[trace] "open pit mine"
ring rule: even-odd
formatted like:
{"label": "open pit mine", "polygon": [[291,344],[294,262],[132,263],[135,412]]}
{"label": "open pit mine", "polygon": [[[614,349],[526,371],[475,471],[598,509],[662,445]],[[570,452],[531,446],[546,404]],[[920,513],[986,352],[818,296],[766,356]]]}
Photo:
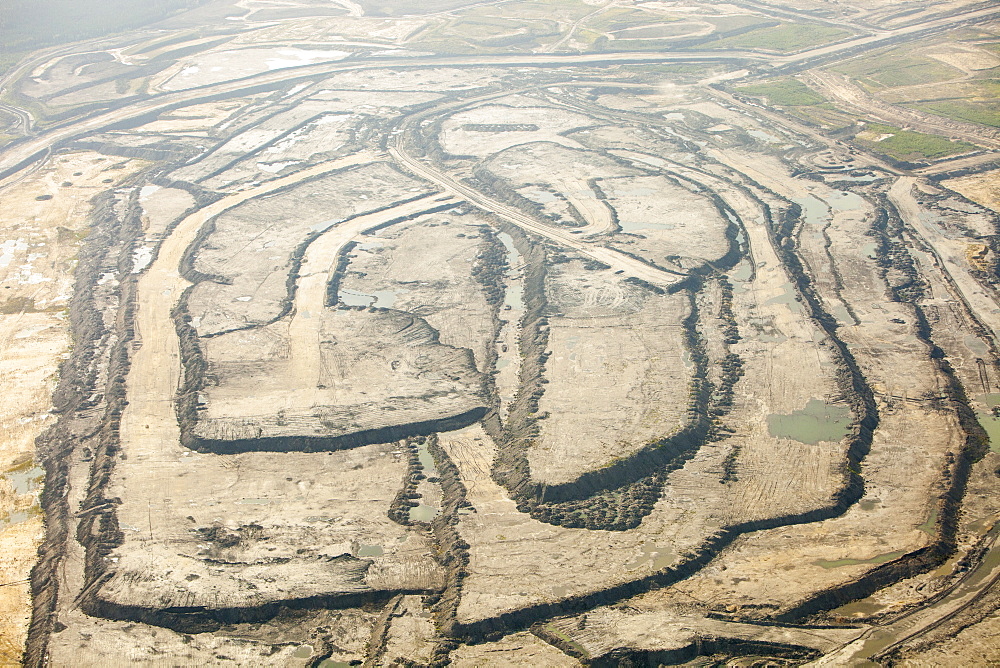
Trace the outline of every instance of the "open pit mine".
{"label": "open pit mine", "polygon": [[151,25],[26,51],[0,74],[0,664],[36,666],[340,666],[985,665],[1000,659],[1000,233],[1000,6],[972,2],[548,0],[544,2],[443,0],[206,0]]}

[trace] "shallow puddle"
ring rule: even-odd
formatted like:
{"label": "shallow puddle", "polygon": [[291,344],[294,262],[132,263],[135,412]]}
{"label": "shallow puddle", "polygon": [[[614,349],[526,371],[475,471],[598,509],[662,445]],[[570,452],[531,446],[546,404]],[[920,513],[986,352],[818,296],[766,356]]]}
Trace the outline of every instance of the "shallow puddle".
{"label": "shallow puddle", "polygon": [[868,559],[854,559],[848,558],[836,560],[820,560],[812,562],[821,567],[827,569],[856,565],[867,564],[881,564],[889,562],[901,557],[906,553],[903,551],[893,551],[895,552],[884,553]]}
{"label": "shallow puddle", "polygon": [[850,408],[829,404],[823,400],[811,399],[804,408],[789,415],[772,414],[768,416],[768,430],[771,436],[789,438],[807,444],[814,445],[822,441],[838,442],[847,435],[850,422]]}
{"label": "shallow puddle", "polygon": [[651,565],[653,571],[659,571],[664,569],[673,564],[675,560],[673,552],[668,548],[657,546],[653,541],[646,541],[641,548],[641,554],[637,556],[633,562],[626,564],[625,569],[629,571],[635,570],[647,565]]}
{"label": "shallow puddle", "polygon": [[842,606],[831,611],[831,615],[852,618],[864,618],[872,616],[886,609],[886,606],[867,599],[863,599]]}
{"label": "shallow puddle", "polygon": [[861,210],[864,204],[864,199],[856,194],[851,192],[843,191],[833,191],[825,200],[834,211],[854,211]]}
{"label": "shallow puddle", "polygon": [[[0,475],[10,483],[16,495],[20,496],[39,493],[44,480],[44,470],[29,461],[18,467]],[[28,509],[11,512],[5,515],[0,515],[0,528],[23,522],[41,514],[41,509],[36,500]]]}
{"label": "shallow puddle", "polygon": [[11,483],[16,494],[21,495],[33,493],[39,491],[44,480],[45,473],[43,469],[30,462],[24,465],[3,474]]}
{"label": "shallow puddle", "polygon": [[794,312],[799,314],[803,313],[803,309],[802,305],[796,298],[795,290],[790,282],[785,282],[781,287],[785,294],[768,299],[763,305],[785,304]]}
{"label": "shallow puddle", "polygon": [[427,478],[439,477],[439,473],[436,467],[434,459],[430,452],[426,443],[427,442],[417,445],[418,453],[418,458],[424,474]]}
{"label": "shallow puddle", "polygon": [[985,357],[989,355],[989,348],[981,339],[973,335],[969,335],[964,338],[964,343],[969,350],[980,357]]}
{"label": "shallow puddle", "polygon": [[356,556],[360,558],[367,557],[381,557],[384,553],[383,549],[381,545],[367,545],[363,544],[358,547]]}
{"label": "shallow puddle", "polygon": [[439,513],[439,509],[435,507],[423,504],[419,504],[418,506],[410,508],[409,514],[409,518],[411,521],[428,523],[432,521]]}
{"label": "shallow puddle", "polygon": [[1000,453],[1000,418],[993,416],[991,412],[985,411],[977,411],[977,419],[986,432],[990,442],[990,448],[992,452]]}
{"label": "shallow puddle", "polygon": [[668,230],[675,227],[673,224],[663,223],[641,222],[620,220],[618,222],[619,226],[623,232],[633,233],[645,230]]}
{"label": "shallow puddle", "polygon": [[388,290],[382,291],[375,291],[371,293],[363,293],[358,291],[342,288],[337,292],[341,302],[348,306],[362,306],[364,307],[373,306],[381,308],[390,308],[394,305],[397,295],[397,291]]}

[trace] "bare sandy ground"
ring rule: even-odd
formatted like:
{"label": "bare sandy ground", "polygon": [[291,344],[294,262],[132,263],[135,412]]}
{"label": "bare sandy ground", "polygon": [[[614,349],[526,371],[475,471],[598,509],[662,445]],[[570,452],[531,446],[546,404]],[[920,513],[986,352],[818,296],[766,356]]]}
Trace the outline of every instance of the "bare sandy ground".
{"label": "bare sandy ground", "polygon": [[70,345],[69,322],[65,312],[72,294],[74,259],[86,235],[91,198],[139,169],[145,164],[139,161],[121,163],[91,152],[59,155],[26,179],[0,192],[0,435],[0,586],[0,603],[0,665],[18,665],[30,615],[30,595],[26,580],[35,561],[35,553],[43,532],[43,520],[37,501],[43,472],[35,464],[34,440],[55,420],[49,412],[59,364],[66,357]]}

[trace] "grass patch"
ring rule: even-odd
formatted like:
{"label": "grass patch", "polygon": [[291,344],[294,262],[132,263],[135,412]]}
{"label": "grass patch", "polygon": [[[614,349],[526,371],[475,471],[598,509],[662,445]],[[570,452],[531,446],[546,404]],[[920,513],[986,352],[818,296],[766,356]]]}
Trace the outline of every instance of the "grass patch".
{"label": "grass patch", "polygon": [[581,657],[588,658],[590,657],[589,652],[565,633],[551,624],[547,624],[542,628],[547,632],[569,646],[578,653]]}
{"label": "grass patch", "polygon": [[423,14],[431,12],[440,12],[458,9],[470,5],[477,4],[476,0],[358,0],[366,15],[373,16],[390,16],[410,14]]}
{"label": "grass patch", "polygon": [[831,70],[848,76],[870,89],[889,88],[934,83],[953,80],[964,75],[962,71],[936,60],[914,55],[897,49],[893,49],[869,55],[833,66]]}
{"label": "grass patch", "polygon": [[665,22],[664,18],[659,15],[639,10],[623,8],[616,8],[600,13],[587,21],[585,25],[590,29],[602,32],[612,32],[632,27],[636,27]]}
{"label": "grass patch", "polygon": [[576,0],[548,0],[544,3],[534,2],[513,2],[495,5],[476,7],[460,12],[461,16],[469,18],[497,17],[510,19],[529,20],[542,19],[575,21],[593,12],[595,7]]}
{"label": "grass patch", "polygon": [[734,31],[746,29],[754,26],[758,26],[773,22],[769,19],[766,19],[759,16],[749,15],[730,15],[732,16],[709,17],[704,17],[705,21],[714,25],[717,33],[726,33]]}
{"label": "grass patch", "polygon": [[711,42],[705,46],[713,47],[763,49],[784,52],[793,52],[828,43],[851,36],[853,33],[844,29],[821,25],[799,24],[784,24],[774,27],[757,30]]}
{"label": "grass patch", "polygon": [[1000,127],[1000,102],[979,102],[967,100],[945,100],[929,102],[917,103],[908,105],[920,110],[929,112],[947,118],[972,122],[994,127]]}
{"label": "grass patch", "polygon": [[854,126],[856,121],[854,117],[839,110],[830,103],[825,103],[814,106],[795,106],[785,109],[786,113],[810,124],[832,131],[840,130]]}
{"label": "grass patch", "polygon": [[432,49],[447,53],[483,53],[502,52],[509,49],[520,49],[536,47],[540,38],[559,36],[557,23],[550,21],[520,21],[496,17],[485,17],[472,19],[463,19],[439,28],[418,39],[421,48]]}
{"label": "grass patch", "polygon": [[820,104],[826,101],[824,97],[800,81],[792,78],[782,78],[763,83],[741,86],[735,89],[739,93],[752,96],[766,98],[769,104],[783,106],[808,106]]}
{"label": "grass patch", "polygon": [[856,142],[874,151],[899,161],[907,162],[931,160],[974,150],[978,147],[966,142],[949,140],[938,136],[900,129],[894,126],[869,123],[855,138]]}

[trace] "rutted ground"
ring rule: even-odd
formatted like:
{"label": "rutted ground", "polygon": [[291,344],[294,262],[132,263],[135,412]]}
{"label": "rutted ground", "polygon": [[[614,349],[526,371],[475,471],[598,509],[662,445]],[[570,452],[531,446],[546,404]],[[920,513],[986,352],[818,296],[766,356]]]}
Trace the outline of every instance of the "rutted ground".
{"label": "rutted ground", "polygon": [[142,162],[123,163],[92,152],[66,154],[21,182],[0,192],[0,335],[0,432],[0,538],[5,556],[0,565],[0,635],[0,664],[18,662],[28,627],[29,575],[35,552],[44,534],[38,501],[44,473],[35,459],[34,440],[53,423],[52,396],[60,362],[68,356],[71,343],[68,309],[73,290],[73,272],[87,228],[90,198],[142,169]]}
{"label": "rutted ground", "polygon": [[[18,71],[11,98],[51,142],[70,140],[99,153],[38,154],[48,162],[14,168],[46,143],[28,137],[3,156],[21,227],[4,247],[11,295],[0,295],[10,327],[47,327],[47,358],[9,363],[41,390],[16,402],[38,419],[20,420],[19,453],[47,426],[37,457],[47,465],[46,536],[32,583],[35,611],[27,658],[32,665],[182,662],[243,665],[561,665],[755,656],[801,662],[824,654],[865,659],[878,651],[868,640],[934,625],[950,603],[975,594],[960,573],[988,566],[998,461],[987,438],[999,434],[996,293],[1000,229],[987,176],[930,181],[864,154],[866,129],[848,145],[800,121],[830,108],[787,116],[708,86],[847,59],[861,44],[908,40],[972,17],[874,10],[792,14],[781,8],[551,5],[558,18],[513,16],[504,4],[433,3],[397,20],[366,1],[322,12],[311,3],[219,2],[204,7],[215,28],[118,36],[86,53],[41,54]],[[3,480],[28,493],[10,497],[18,513],[36,506],[29,459],[20,454]],[[3,538],[31,550],[42,528],[32,517],[3,529]],[[894,658],[937,649],[941,633],[892,649]],[[66,356],[55,417],[48,416],[54,360]],[[985,596],[950,624],[979,623],[994,604]],[[37,247],[46,228],[90,215],[91,235],[75,222]],[[772,85],[771,96],[810,95],[790,79]],[[70,351],[60,313],[68,304],[75,341]],[[940,52],[972,78],[971,59]],[[68,279],[76,252],[80,268],[74,297]]]}

